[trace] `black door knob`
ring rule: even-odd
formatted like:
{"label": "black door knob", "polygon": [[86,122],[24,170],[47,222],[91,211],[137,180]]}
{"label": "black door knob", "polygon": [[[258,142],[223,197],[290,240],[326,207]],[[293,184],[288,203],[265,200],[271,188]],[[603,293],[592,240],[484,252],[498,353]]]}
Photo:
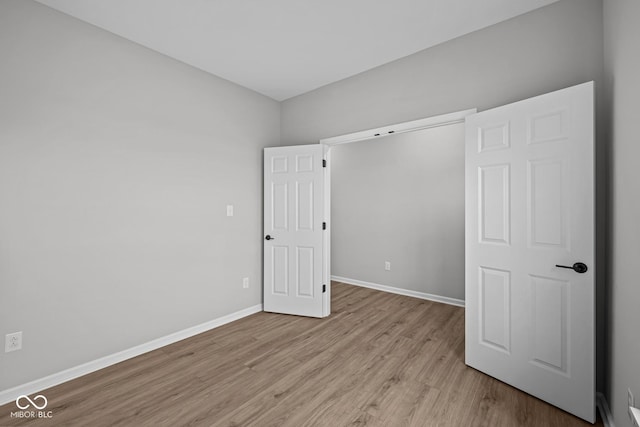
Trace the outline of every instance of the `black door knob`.
{"label": "black door knob", "polygon": [[573,264],[573,266],[556,265],[556,267],[562,268],[573,269],[575,272],[580,273],[585,273],[589,270],[588,269],[587,265],[581,262],[578,262]]}
{"label": "black door knob", "polygon": [[268,240],[273,240],[274,238],[269,235],[266,235],[265,239]]}

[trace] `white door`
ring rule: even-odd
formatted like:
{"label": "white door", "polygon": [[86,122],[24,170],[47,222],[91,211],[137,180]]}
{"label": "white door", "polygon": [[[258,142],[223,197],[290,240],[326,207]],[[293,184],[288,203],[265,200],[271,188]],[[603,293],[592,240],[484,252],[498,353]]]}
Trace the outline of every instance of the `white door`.
{"label": "white door", "polygon": [[594,347],[594,136],[593,83],[591,82],[468,116],[466,125],[466,364],[588,421],[595,422]]}
{"label": "white door", "polygon": [[264,311],[315,317],[323,317],[329,314],[329,302],[324,270],[324,236],[327,232],[324,207],[326,202],[325,187],[324,146],[320,144],[313,145],[264,148]]}

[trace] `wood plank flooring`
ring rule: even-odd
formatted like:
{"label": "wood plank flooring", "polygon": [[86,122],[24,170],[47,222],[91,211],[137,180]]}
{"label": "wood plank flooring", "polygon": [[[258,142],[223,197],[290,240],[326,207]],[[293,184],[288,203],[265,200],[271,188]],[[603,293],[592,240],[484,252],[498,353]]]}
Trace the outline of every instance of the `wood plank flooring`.
{"label": "wood plank flooring", "polygon": [[583,421],[464,365],[464,309],[456,307],[333,282],[332,287],[332,315],[324,320],[266,313],[259,313],[180,342],[140,356],[44,391],[52,419],[11,419],[10,413],[17,410],[14,402],[0,407],[0,426],[261,426],[560,426],[587,426]]}

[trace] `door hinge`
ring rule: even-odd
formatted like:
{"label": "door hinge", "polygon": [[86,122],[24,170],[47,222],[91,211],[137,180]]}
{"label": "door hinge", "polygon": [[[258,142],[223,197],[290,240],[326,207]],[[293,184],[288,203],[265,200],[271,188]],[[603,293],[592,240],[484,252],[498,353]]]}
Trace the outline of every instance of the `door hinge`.
{"label": "door hinge", "polygon": [[322,163],[325,168],[327,167],[327,160],[325,159],[323,159]]}
{"label": "door hinge", "polygon": [[322,292],[325,293],[326,293],[326,285],[323,284]]}
{"label": "door hinge", "polygon": [[322,229],[325,230],[326,230],[326,222],[323,222],[322,225]]}

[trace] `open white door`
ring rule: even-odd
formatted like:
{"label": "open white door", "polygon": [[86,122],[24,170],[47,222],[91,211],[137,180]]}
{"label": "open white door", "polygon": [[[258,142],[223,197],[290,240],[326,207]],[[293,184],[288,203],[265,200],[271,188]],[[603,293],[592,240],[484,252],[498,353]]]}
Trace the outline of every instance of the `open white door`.
{"label": "open white door", "polygon": [[264,311],[315,317],[324,317],[330,313],[327,285],[324,281],[325,249],[324,244],[326,231],[325,206],[326,201],[325,189],[324,146],[320,144],[311,145],[265,148],[264,153]]}
{"label": "open white door", "polygon": [[595,422],[594,345],[594,133],[593,82],[566,89],[468,116],[466,122],[466,364],[590,422]]}

